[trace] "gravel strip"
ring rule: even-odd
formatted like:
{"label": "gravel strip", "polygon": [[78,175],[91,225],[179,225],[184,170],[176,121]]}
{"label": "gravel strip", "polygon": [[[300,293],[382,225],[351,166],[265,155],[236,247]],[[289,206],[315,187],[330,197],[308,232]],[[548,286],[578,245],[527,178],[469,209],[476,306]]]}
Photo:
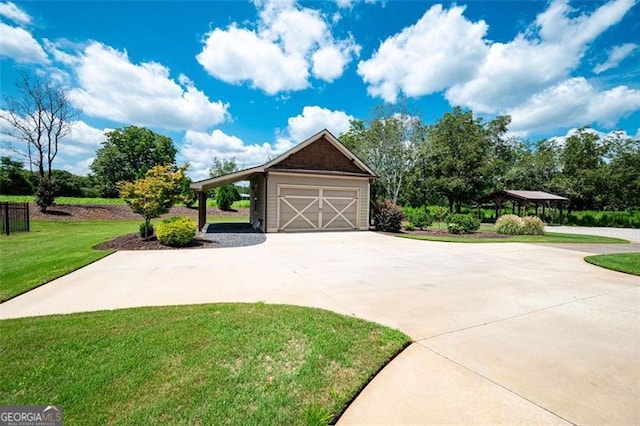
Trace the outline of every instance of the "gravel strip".
{"label": "gravel strip", "polygon": [[257,245],[266,242],[266,235],[259,231],[254,230],[249,224],[243,223],[233,224],[235,223],[220,223],[218,224],[209,224],[205,232],[198,233],[198,237],[215,243],[217,247],[223,248],[226,247],[239,247]]}

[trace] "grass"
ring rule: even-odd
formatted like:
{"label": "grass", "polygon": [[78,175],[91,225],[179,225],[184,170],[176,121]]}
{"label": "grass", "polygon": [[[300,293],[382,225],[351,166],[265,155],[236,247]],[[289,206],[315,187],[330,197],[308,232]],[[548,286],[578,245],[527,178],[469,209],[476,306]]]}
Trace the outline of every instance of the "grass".
{"label": "grass", "polygon": [[630,242],[626,240],[608,237],[560,233],[547,233],[544,235],[523,235],[511,236],[504,238],[479,238],[468,236],[439,236],[399,234],[398,237],[421,240],[445,242],[476,243],[508,243],[512,242],[529,243],[595,243],[618,244],[625,244]]}
{"label": "grass", "polygon": [[[137,232],[141,220],[97,221],[71,221],[37,220],[31,221],[31,232],[15,233],[10,236],[0,236],[0,252],[2,259],[2,265],[0,269],[0,303],[106,256],[112,252],[104,250],[99,251],[92,249],[96,245],[121,235]],[[248,222],[248,217],[224,216],[208,217],[208,222]],[[153,220],[154,225],[160,220]]]}
{"label": "grass", "polygon": [[[93,198],[67,197],[56,197],[56,204],[77,204],[81,205],[90,204],[102,205],[106,204],[113,205],[126,205],[125,200],[118,198],[101,198],[97,197]],[[34,196],[30,195],[21,196],[7,195],[0,195],[0,202],[10,201],[11,202],[34,202]],[[250,200],[241,200],[233,203],[231,207],[235,209],[242,208],[250,208]],[[207,199],[207,207],[216,207],[217,205],[215,199]]]}
{"label": "grass", "polygon": [[585,261],[591,264],[616,271],[640,276],[640,252],[635,253],[631,253],[609,254],[589,256],[585,257]]}
{"label": "grass", "polygon": [[65,424],[326,424],[339,414],[369,378],[410,341],[408,337],[397,331],[366,321],[317,309],[259,304],[223,304],[131,309],[0,321],[0,343],[4,365],[0,372],[0,399],[4,404],[19,405],[38,403],[63,405]]}

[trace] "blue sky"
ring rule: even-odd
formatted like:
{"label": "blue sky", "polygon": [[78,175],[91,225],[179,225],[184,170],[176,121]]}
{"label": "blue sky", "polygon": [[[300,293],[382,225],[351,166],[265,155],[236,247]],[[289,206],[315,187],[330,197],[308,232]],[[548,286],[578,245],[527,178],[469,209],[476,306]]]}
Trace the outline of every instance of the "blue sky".
{"label": "blue sky", "polygon": [[489,120],[497,114],[512,114],[511,132],[529,140],[547,137],[564,137],[578,127],[589,125],[604,134],[618,129],[633,137],[640,137],[640,8],[635,0],[587,1],[470,1],[454,3],[415,1],[255,1],[37,1],[0,3],[0,44],[1,88],[3,97],[14,94],[16,77],[21,70],[49,76],[67,88],[72,104],[83,111],[71,134],[63,143],[56,166],[85,175],[106,130],[133,124],[144,126],[172,137],[179,151],[178,162],[190,162],[192,178],[205,178],[213,157],[234,158],[242,167],[261,163],[326,127],[337,135],[346,130],[350,119],[366,119],[373,106],[407,96],[411,109],[429,124],[458,104]]}

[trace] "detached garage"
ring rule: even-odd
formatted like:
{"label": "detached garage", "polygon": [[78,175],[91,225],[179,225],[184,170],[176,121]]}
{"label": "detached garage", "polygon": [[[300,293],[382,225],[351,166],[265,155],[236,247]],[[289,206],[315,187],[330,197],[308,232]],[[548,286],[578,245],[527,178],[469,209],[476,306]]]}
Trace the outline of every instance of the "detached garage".
{"label": "detached garage", "polygon": [[250,221],[253,226],[265,232],[367,230],[369,226],[369,204],[370,182],[376,177],[375,173],[344,146],[328,130],[323,130],[266,164],[218,177],[192,183],[191,188],[198,192],[199,224],[201,230],[206,224],[206,192],[214,187],[245,180],[250,181]]}

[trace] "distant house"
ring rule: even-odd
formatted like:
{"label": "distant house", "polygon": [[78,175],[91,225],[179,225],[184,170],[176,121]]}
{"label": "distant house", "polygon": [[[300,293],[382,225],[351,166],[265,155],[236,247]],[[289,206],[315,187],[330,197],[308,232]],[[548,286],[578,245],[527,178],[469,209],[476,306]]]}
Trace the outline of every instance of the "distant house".
{"label": "distant house", "polygon": [[329,132],[325,129],[276,158],[262,165],[229,174],[192,183],[191,188],[199,193],[199,228],[206,226],[206,193],[209,189],[226,184],[244,180],[250,181],[250,223],[265,232],[359,230],[367,230],[369,226],[369,204],[370,184],[377,176],[366,164],[359,159]]}

